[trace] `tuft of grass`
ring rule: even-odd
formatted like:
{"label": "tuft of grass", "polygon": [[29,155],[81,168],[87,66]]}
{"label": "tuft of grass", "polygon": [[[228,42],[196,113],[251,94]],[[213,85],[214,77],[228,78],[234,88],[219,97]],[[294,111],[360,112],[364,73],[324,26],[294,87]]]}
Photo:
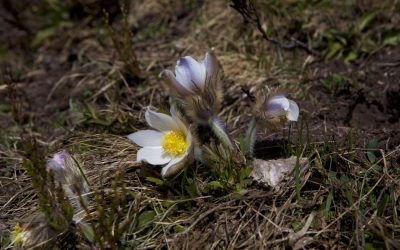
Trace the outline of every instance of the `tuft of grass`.
{"label": "tuft of grass", "polygon": [[139,79],[143,78],[143,73],[141,69],[136,55],[133,49],[132,41],[133,37],[132,33],[130,30],[128,22],[128,10],[126,5],[122,4],[120,8],[121,8],[122,17],[123,21],[122,26],[122,31],[120,32],[121,36],[119,36],[111,26],[109,22],[109,16],[108,12],[104,11],[104,15],[105,25],[107,29],[109,35],[112,40],[114,47],[117,51],[121,59],[124,61],[127,72],[133,77],[135,77]]}

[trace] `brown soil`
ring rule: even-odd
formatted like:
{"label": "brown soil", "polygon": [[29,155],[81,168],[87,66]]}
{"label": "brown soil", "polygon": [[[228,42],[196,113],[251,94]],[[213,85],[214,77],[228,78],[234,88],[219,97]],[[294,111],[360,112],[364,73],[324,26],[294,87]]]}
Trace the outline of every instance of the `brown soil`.
{"label": "brown soil", "polygon": [[[359,146],[365,146],[368,141],[372,139],[377,139],[383,148],[392,149],[400,146],[400,47],[392,47],[394,48],[381,49],[367,59],[360,61],[355,64],[345,64],[341,62],[334,62],[320,63],[312,67],[318,80],[314,81],[312,86],[309,91],[307,101],[304,101],[302,107],[309,111],[314,124],[317,118],[319,123],[325,122],[328,127],[334,128],[338,131],[348,132],[351,129],[362,133],[359,142]],[[324,81],[329,81],[332,86],[329,90],[324,85]],[[335,74],[340,75],[340,79],[332,79]]]}

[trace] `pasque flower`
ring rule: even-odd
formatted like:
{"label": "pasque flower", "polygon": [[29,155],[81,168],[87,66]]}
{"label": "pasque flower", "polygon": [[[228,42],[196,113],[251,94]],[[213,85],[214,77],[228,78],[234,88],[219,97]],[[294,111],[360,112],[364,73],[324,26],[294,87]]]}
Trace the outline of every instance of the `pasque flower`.
{"label": "pasque flower", "polygon": [[137,153],[137,161],[143,161],[153,165],[165,165],[162,169],[161,173],[164,178],[172,175],[184,167],[185,163],[192,158],[193,146],[193,137],[188,127],[178,116],[174,108],[171,108],[171,116],[161,113],[154,112],[148,107],[145,113],[145,119],[149,126],[156,130],[142,130],[129,135],[128,138],[138,145],[142,147]]}
{"label": "pasque flower", "polygon": [[196,123],[210,126],[214,132],[228,148],[233,149],[233,145],[218,114],[220,110],[223,96],[221,86],[219,81],[220,75],[220,69],[218,61],[212,51],[208,51],[203,60],[197,60],[189,56],[182,57],[177,62],[175,69],[175,74],[170,70],[164,70],[161,75],[171,87],[170,89],[179,99],[188,114]]}
{"label": "pasque flower", "polygon": [[283,125],[288,121],[297,121],[299,116],[299,108],[296,102],[287,98],[284,94],[278,93],[279,94],[274,93],[268,97],[261,97],[259,96],[257,101],[253,107],[252,114],[253,112],[253,117],[250,121],[245,137],[245,147],[247,151],[246,154],[253,155],[254,146],[256,141],[256,134],[259,126],[264,127],[271,129],[275,129]]}
{"label": "pasque flower", "polygon": [[288,121],[297,121],[299,116],[299,108],[297,104],[297,103],[292,100],[286,98],[285,95],[281,94],[277,94],[268,99],[265,109],[264,113],[266,118],[271,118],[269,119],[278,118],[283,118],[287,120]]}
{"label": "pasque flower", "polygon": [[47,162],[46,167],[47,171],[51,171],[54,175],[54,179],[56,183],[60,184],[64,192],[68,197],[74,210],[73,220],[78,223],[82,220],[83,212],[81,206],[81,202],[87,203],[87,198],[86,194],[89,192],[89,188],[85,178],[79,165],[80,163],[74,158],[65,150],[55,153]]}
{"label": "pasque flower", "polygon": [[199,61],[195,59],[190,56],[183,57],[178,60],[175,69],[175,74],[170,70],[164,70],[161,75],[167,80],[176,91],[178,95],[185,98],[196,95],[203,95],[206,89],[210,88],[216,88],[218,83],[219,65],[217,60],[215,56],[212,51],[206,53],[204,60]]}
{"label": "pasque flower", "polygon": [[52,171],[54,173],[55,181],[62,185],[65,192],[69,196],[73,197],[79,194],[82,195],[89,191],[88,185],[81,169],[80,168],[80,163],[74,158],[65,150],[56,153],[47,161],[46,168],[48,171]]}
{"label": "pasque flower", "polygon": [[188,56],[183,57],[178,60],[175,69],[175,74],[170,70],[164,70],[161,75],[169,85],[169,89],[184,105],[189,116],[198,123],[203,124],[209,124],[211,119],[212,121],[220,110],[222,99],[222,90],[219,81],[220,74],[219,64],[213,52],[209,51],[205,55],[204,59],[200,61]]}
{"label": "pasque flower", "polygon": [[256,102],[252,108],[252,112],[255,118],[257,118],[258,122],[265,122],[271,125],[277,125],[282,124],[288,121],[297,121],[299,116],[299,108],[296,102],[287,98],[284,93],[277,93],[275,92],[268,95],[261,94],[256,98]]}

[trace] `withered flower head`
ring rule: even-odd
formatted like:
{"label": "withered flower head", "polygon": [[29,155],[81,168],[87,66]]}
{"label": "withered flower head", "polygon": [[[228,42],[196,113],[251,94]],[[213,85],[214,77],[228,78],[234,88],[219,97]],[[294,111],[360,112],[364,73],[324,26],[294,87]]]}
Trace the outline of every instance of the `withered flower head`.
{"label": "withered flower head", "polygon": [[43,215],[36,216],[31,222],[24,224],[17,224],[14,228],[11,234],[12,244],[15,248],[21,247],[24,249],[38,249],[36,248],[45,249],[49,247],[48,243],[51,243],[60,232],[56,230],[50,225],[47,217]]}
{"label": "withered flower head", "polygon": [[11,237],[14,244],[21,246],[25,246],[30,244],[31,232],[24,227],[21,227],[18,223],[14,228],[11,234]]}

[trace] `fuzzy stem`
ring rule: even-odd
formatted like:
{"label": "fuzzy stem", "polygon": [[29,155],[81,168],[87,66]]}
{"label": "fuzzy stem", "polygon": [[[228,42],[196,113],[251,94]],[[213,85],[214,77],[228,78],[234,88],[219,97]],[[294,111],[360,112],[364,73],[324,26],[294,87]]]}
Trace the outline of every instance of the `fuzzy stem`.
{"label": "fuzzy stem", "polygon": [[233,144],[229,136],[225,130],[224,126],[222,122],[218,116],[217,116],[212,119],[210,119],[209,125],[210,125],[212,129],[215,134],[221,141],[221,142],[231,150],[235,149],[234,148]]}
{"label": "fuzzy stem", "polygon": [[95,236],[94,237],[94,232],[92,227],[86,223],[81,221],[80,221],[76,223],[76,224],[81,231],[83,233],[87,240],[91,241],[89,242],[94,242]]}
{"label": "fuzzy stem", "polygon": [[199,147],[195,147],[194,150],[194,156],[197,161],[202,162],[204,163],[203,152],[202,152],[203,150]]}
{"label": "fuzzy stem", "polygon": [[252,156],[254,152],[254,148],[256,140],[257,124],[256,119],[253,117],[250,122],[247,129],[245,137],[245,148],[246,152],[243,153],[247,154],[248,152],[249,156]]}

